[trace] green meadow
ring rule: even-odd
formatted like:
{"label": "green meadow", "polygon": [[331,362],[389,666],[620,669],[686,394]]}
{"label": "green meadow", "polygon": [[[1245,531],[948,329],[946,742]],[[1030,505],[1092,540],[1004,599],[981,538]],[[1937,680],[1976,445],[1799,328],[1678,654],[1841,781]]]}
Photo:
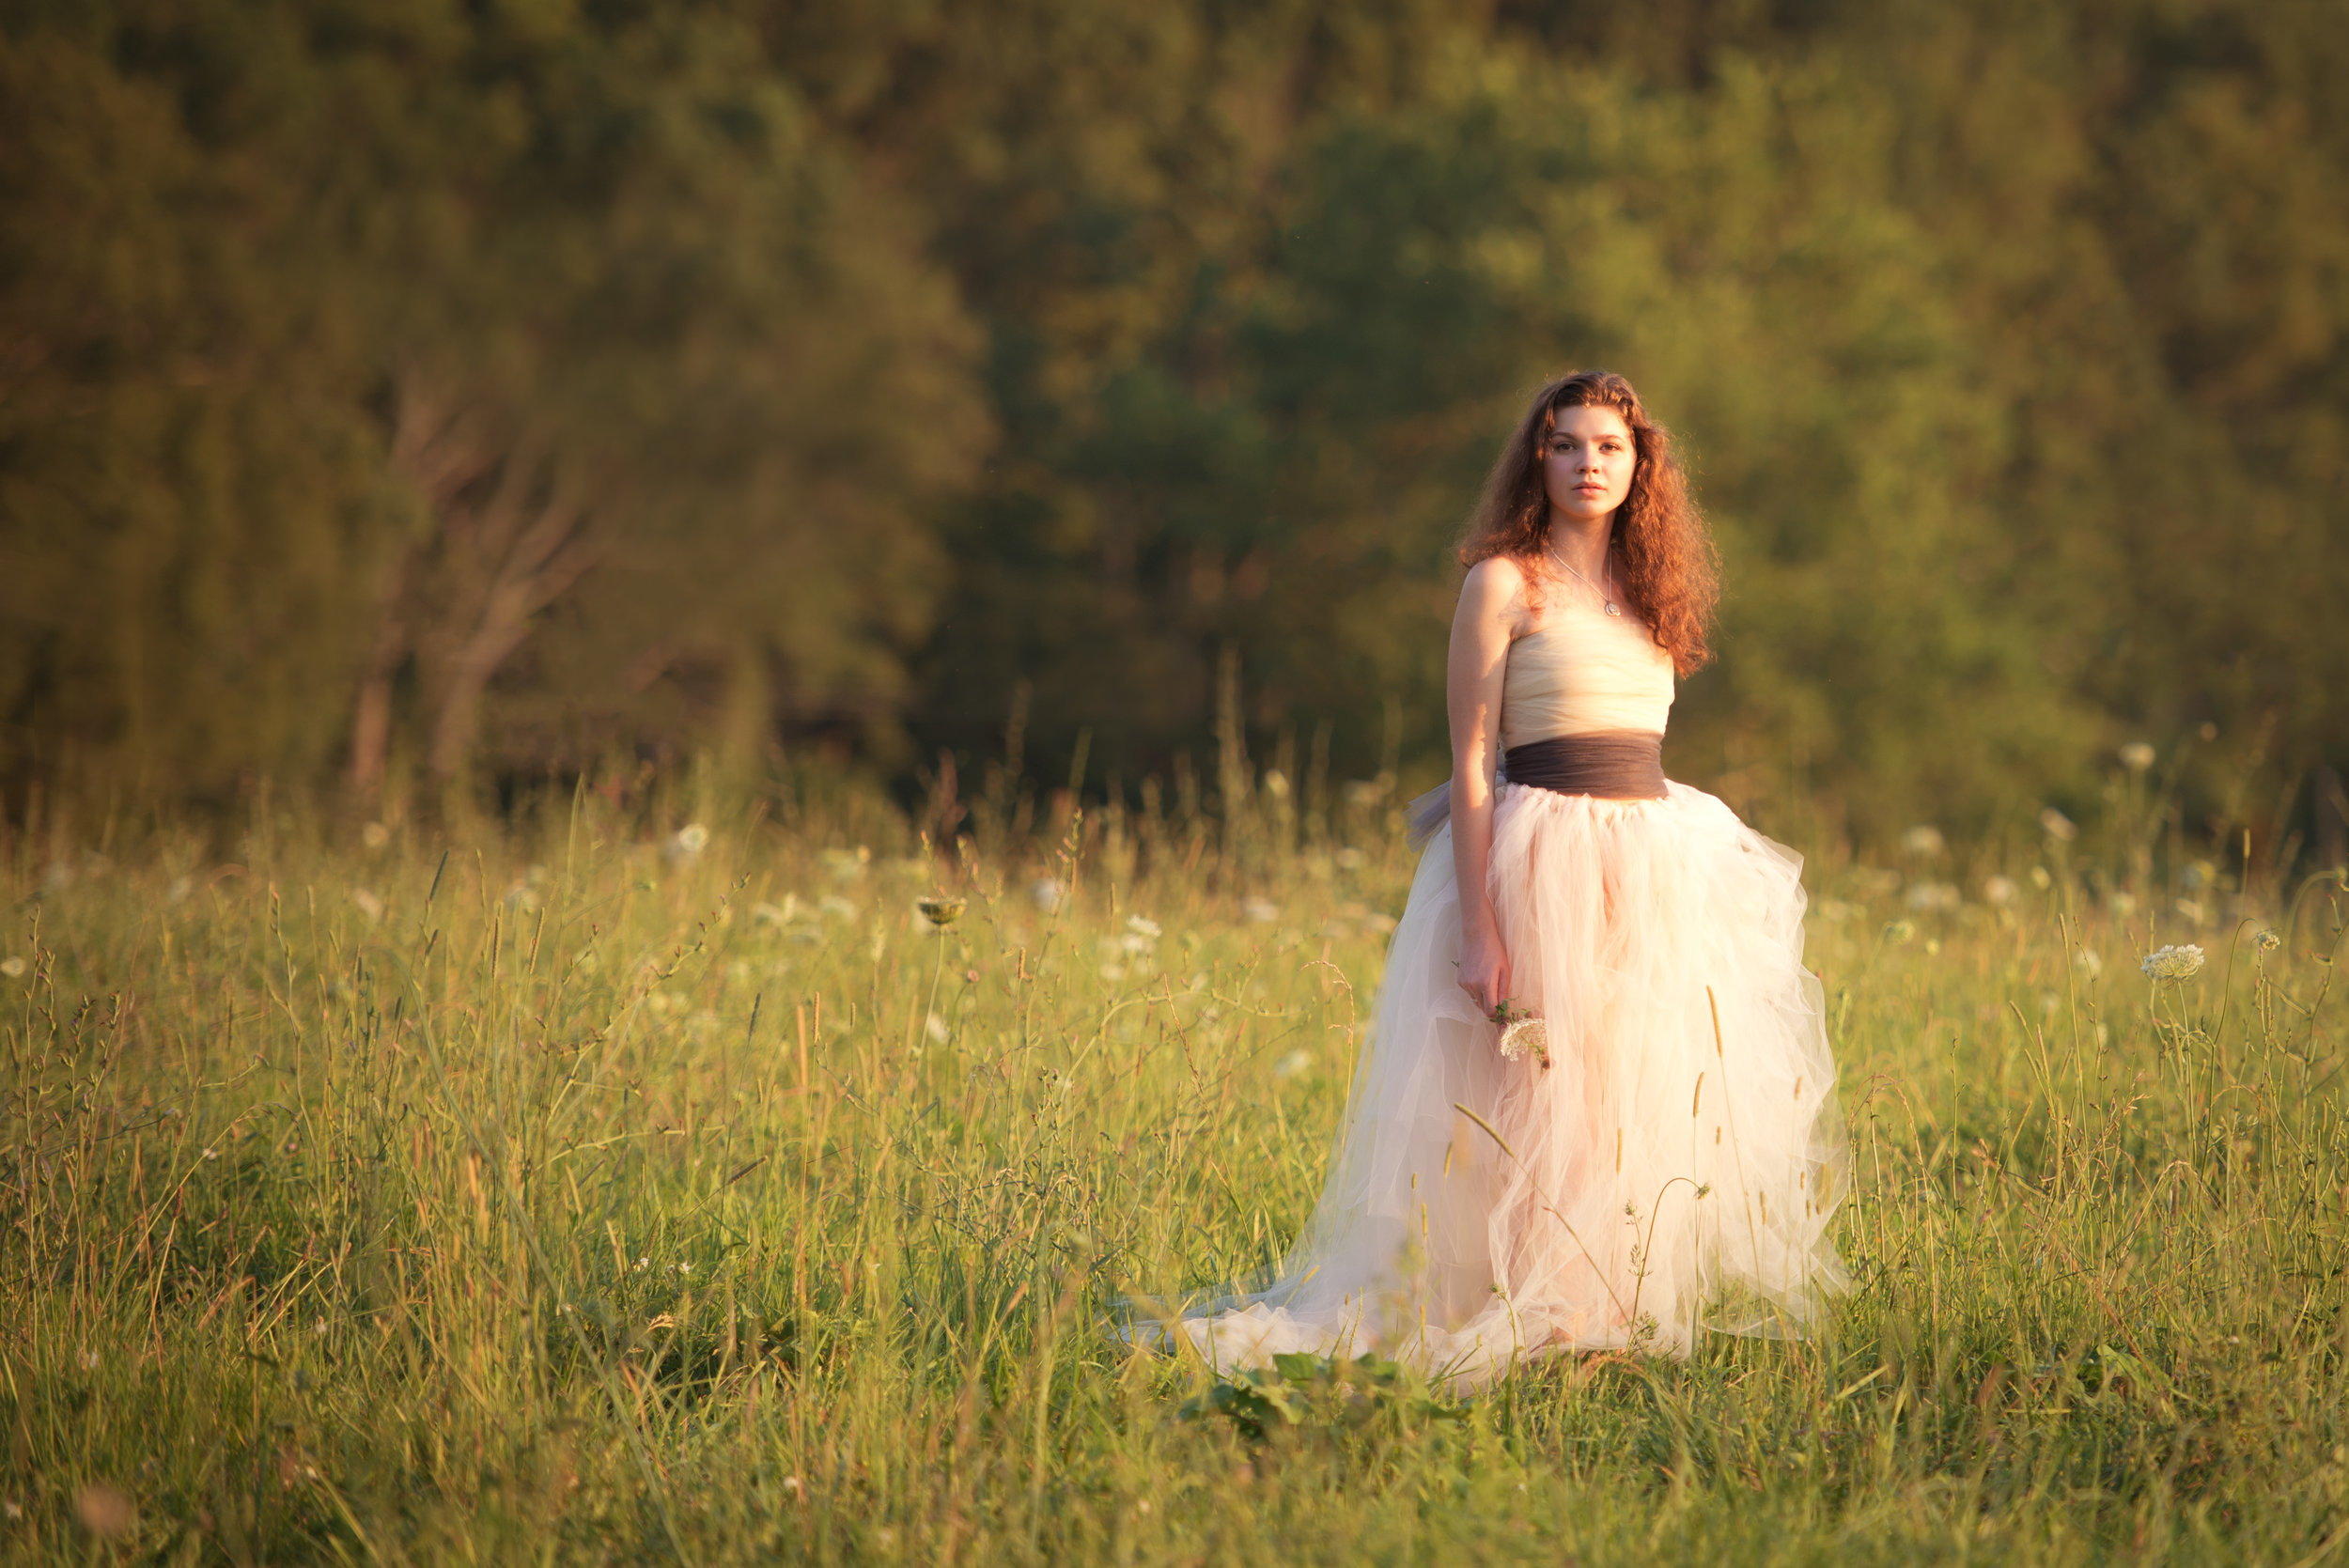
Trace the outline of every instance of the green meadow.
{"label": "green meadow", "polygon": [[[1810,962],[1824,974],[1852,1143],[1838,1236],[1857,1283],[1811,1342],[1706,1338],[1688,1361],[1612,1355],[1548,1360],[1466,1399],[1377,1367],[1313,1366],[1221,1390],[1195,1362],[1126,1349],[1103,1326],[1116,1297],[1250,1277],[1272,1264],[1311,1206],[1414,857],[1377,786],[1310,804],[1279,784],[1217,821],[1186,798],[1124,812],[989,814],[943,852],[886,806],[850,793],[744,805],[692,790],[627,813],[588,792],[492,829],[342,823],[259,807],[226,839],[159,826],[32,827],[6,842],[0,1008],[7,1225],[0,1227],[0,1556],[10,1561],[1744,1562],[2332,1562],[2349,1536],[2349,1173],[2335,963],[2348,909],[2338,877],[2262,882],[2118,838],[1964,851],[1915,833],[1894,864],[1813,863]],[[2190,978],[2147,979],[2145,954],[2192,941],[2208,959]]]}

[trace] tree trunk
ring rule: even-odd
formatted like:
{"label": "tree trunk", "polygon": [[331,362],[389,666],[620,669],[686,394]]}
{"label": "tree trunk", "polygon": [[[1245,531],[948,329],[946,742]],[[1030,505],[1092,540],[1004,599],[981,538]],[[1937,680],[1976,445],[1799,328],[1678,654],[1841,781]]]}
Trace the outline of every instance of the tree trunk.
{"label": "tree trunk", "polygon": [[406,553],[388,588],[376,640],[355,703],[351,777],[364,795],[379,786],[389,742],[392,679],[406,658],[422,663],[432,719],[426,761],[434,776],[445,781],[461,771],[474,743],[482,698],[498,670],[527,636],[534,617],[568,589],[594,563],[587,513],[561,461],[518,433],[499,432],[479,413],[418,374],[401,383],[392,452],[393,465],[418,487],[434,523],[429,540]]}
{"label": "tree trunk", "polygon": [[379,599],[377,630],[362,675],[354,706],[349,779],[355,796],[363,804],[373,805],[380,797],[389,748],[393,679],[408,650],[403,603],[411,552],[403,549],[387,575]]}
{"label": "tree trunk", "polygon": [[[595,550],[584,535],[585,513],[559,480],[550,480],[545,500],[524,508],[533,513],[525,526],[492,530],[490,537],[510,537],[472,631],[446,671],[428,756],[430,770],[443,781],[453,777],[462,769],[476,737],[480,701],[495,673],[528,636],[532,617],[561,596],[593,564]],[[512,489],[501,481],[498,500],[533,494],[537,486],[525,475]],[[518,453],[508,463],[524,460]]]}

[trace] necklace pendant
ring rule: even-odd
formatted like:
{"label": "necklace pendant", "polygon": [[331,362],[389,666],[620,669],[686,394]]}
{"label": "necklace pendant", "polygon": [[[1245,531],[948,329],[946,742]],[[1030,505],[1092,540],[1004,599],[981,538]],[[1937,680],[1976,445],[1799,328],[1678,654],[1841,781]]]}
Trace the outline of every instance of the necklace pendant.
{"label": "necklace pendant", "polygon": [[1613,600],[1606,600],[1604,604],[1605,613],[1610,616],[1620,617],[1621,613],[1619,606]]}

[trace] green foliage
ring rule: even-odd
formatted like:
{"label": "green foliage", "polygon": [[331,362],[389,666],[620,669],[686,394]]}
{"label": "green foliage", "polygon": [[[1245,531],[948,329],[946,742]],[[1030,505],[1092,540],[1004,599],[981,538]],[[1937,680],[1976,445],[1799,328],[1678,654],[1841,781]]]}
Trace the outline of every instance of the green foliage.
{"label": "green foliage", "polygon": [[2321,830],[2301,780],[2345,751],[2339,480],[2349,451],[2349,221],[2331,195],[2349,175],[2349,26],[2336,8],[2230,0],[1651,8],[1635,18],[1582,4],[1114,8],[1088,0],[857,5],[501,6],[8,0],[0,35],[0,778],[216,799],[256,773],[305,791],[342,773],[360,791],[586,772],[606,753],[847,749],[903,781],[918,757],[991,755],[1015,706],[1038,776],[1168,780],[1216,726],[1228,652],[1250,750],[1320,744],[1341,777],[1439,767],[1451,543],[1523,390],[1569,364],[1626,370],[1684,439],[1729,567],[1720,663],[1683,691],[1671,765],[1748,810],[1879,846],[1917,821],[2012,832],[2049,803],[2092,817],[2097,753],[2220,727],[2260,771],[2249,808],[2194,763],[2181,781],[2181,831],[2248,823],[2262,859]]}
{"label": "green foliage", "polygon": [[582,767],[608,744],[742,740],[720,686],[750,692],[749,749],[764,744],[763,703],[804,718],[894,711],[906,640],[926,626],[938,557],[908,518],[972,472],[989,424],[967,380],[973,341],[902,207],[861,189],[854,158],[758,60],[742,26],[713,8],[559,21],[490,8],[185,8],[126,3],[10,38],[6,218],[17,239],[0,307],[29,376],[0,414],[10,631],[0,646],[0,702],[41,772],[73,747],[155,789],[212,790],[243,770],[316,783],[339,763],[371,791],[397,753],[452,778],[474,756],[490,698],[500,768]]}

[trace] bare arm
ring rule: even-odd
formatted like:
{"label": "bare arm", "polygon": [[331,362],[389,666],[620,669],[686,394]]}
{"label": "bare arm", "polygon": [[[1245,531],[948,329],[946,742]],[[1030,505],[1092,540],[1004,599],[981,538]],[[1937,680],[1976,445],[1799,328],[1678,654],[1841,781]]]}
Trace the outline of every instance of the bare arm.
{"label": "bare arm", "polygon": [[1486,884],[1494,809],[1493,779],[1499,746],[1499,723],[1508,647],[1526,612],[1523,576],[1517,563],[1497,556],[1472,568],[1464,583],[1451,635],[1447,677],[1447,698],[1454,765],[1451,786],[1451,828],[1463,924],[1463,947],[1458,980],[1480,1010],[1489,1012],[1509,995],[1510,972]]}

